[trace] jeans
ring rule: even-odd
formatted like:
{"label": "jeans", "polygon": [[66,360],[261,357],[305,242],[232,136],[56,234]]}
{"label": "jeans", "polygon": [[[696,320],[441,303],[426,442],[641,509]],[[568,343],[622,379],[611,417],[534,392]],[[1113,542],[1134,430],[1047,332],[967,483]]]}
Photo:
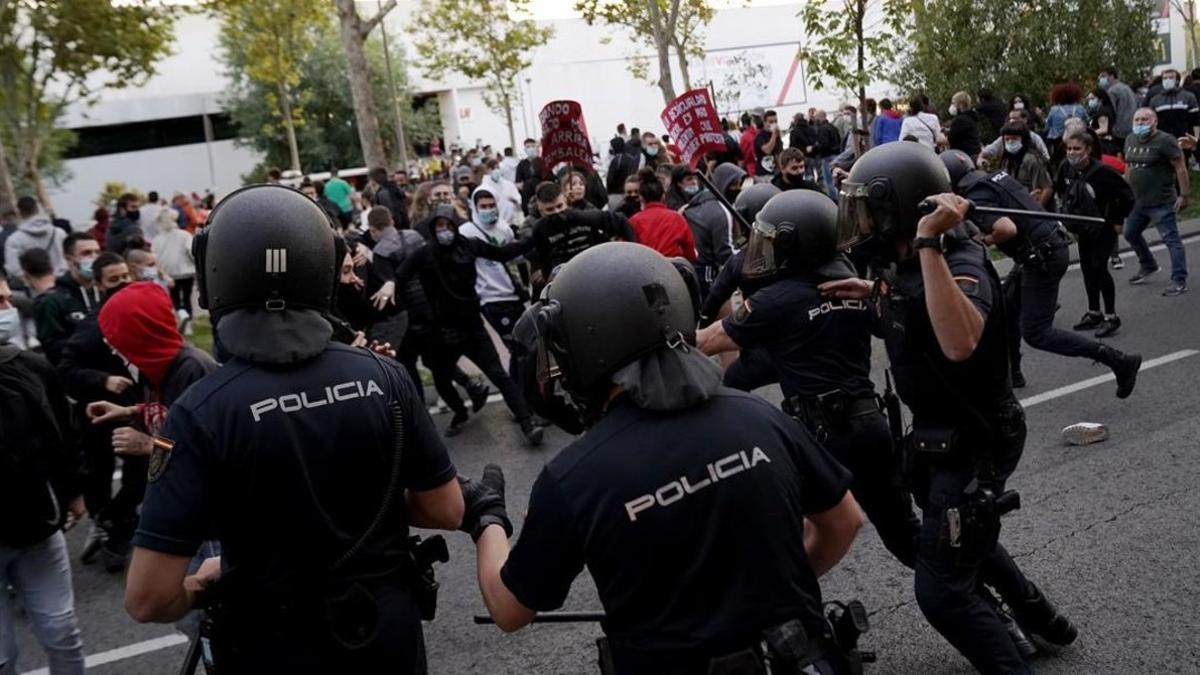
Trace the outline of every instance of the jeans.
{"label": "jeans", "polygon": [[825,186],[831,199],[836,203],[839,198],[838,191],[834,183],[832,171],[834,156],[820,158],[820,164],[823,183]]}
{"label": "jeans", "polygon": [[1058,305],[1058,293],[1060,284],[1069,264],[1069,252],[1067,246],[1060,246],[1051,254],[1046,256],[1042,268],[1027,266],[1021,271],[1020,292],[1020,324],[1021,334],[1027,344],[1036,349],[1067,356],[1097,358],[1102,344],[1075,333],[1056,329],[1053,324]]}
{"label": "jeans", "polygon": [[62,532],[56,532],[40,543],[21,549],[0,546],[0,675],[16,674],[17,650],[13,612],[9,605],[9,595],[5,589],[8,584],[12,585],[30,618],[34,634],[47,653],[50,673],[54,675],[83,674],[84,670],[83,644],[75,614],[72,583],[65,539]]}
{"label": "jeans", "polygon": [[1158,266],[1143,236],[1143,232],[1151,224],[1155,225],[1165,246],[1168,250],[1171,263],[1171,280],[1178,285],[1185,285],[1187,277],[1186,253],[1178,232],[1176,212],[1172,204],[1157,206],[1144,206],[1139,203],[1134,205],[1126,221],[1123,235],[1137,255],[1142,270],[1155,270]]}

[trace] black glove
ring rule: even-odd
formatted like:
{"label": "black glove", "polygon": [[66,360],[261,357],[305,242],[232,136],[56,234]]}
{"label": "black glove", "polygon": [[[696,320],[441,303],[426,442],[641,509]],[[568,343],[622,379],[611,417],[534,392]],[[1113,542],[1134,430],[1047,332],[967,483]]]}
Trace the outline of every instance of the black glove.
{"label": "black glove", "polygon": [[459,529],[471,535],[476,542],[485,528],[492,524],[498,524],[502,526],[507,536],[511,537],[513,528],[507,513],[505,503],[505,480],[501,468],[493,463],[484,467],[483,476],[478,481],[458,476],[465,505],[463,521]]}

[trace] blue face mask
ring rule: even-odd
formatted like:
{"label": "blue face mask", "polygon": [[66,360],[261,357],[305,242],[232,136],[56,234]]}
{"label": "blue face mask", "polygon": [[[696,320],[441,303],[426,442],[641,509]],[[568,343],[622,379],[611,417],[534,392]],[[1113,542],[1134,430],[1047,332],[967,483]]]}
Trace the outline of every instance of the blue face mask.
{"label": "blue face mask", "polygon": [[436,234],[437,243],[443,246],[447,246],[453,243],[455,238],[455,232],[451,230],[439,230]]}
{"label": "blue face mask", "polygon": [[18,311],[15,307],[11,307],[0,311],[0,344],[4,344],[11,340],[17,333],[18,328],[20,324],[20,319]]}
{"label": "blue face mask", "polygon": [[686,195],[690,196],[694,195],[698,193],[700,189],[698,185],[687,185],[682,187],[682,192]]}
{"label": "blue face mask", "polygon": [[650,146],[645,149],[646,155],[650,157],[655,157],[659,152],[658,146]]}
{"label": "blue face mask", "polygon": [[1097,99],[1088,99],[1087,104],[1088,109],[1093,111],[1098,109],[1100,105],[1100,101]]}
{"label": "blue face mask", "polygon": [[480,223],[484,225],[494,225],[498,220],[498,209],[492,208],[494,209],[482,209],[477,211],[477,218]]}
{"label": "blue face mask", "polygon": [[1136,135],[1143,138],[1149,136],[1151,132],[1151,126],[1142,124],[1143,125],[1136,124],[1132,126],[1132,132]]}
{"label": "blue face mask", "polygon": [[1017,154],[1021,150],[1023,146],[1023,142],[1019,140],[1014,141],[1005,141],[1004,146],[1006,151],[1010,154]]}
{"label": "blue face mask", "polygon": [[79,261],[79,270],[80,276],[86,280],[92,280],[94,277],[94,272],[93,267],[95,260],[94,256],[91,258],[85,258]]}
{"label": "blue face mask", "polygon": [[1110,86],[1110,82],[1109,78],[1105,77],[1099,77],[1098,80],[1098,86],[1102,89],[1106,89]]}

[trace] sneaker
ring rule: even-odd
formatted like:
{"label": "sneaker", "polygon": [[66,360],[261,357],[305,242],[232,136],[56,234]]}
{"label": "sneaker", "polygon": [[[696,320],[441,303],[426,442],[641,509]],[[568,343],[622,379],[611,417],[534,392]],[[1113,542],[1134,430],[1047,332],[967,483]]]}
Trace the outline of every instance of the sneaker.
{"label": "sneaker", "polygon": [[1113,255],[1110,259],[1111,268],[1116,270],[1123,269],[1125,265],[1121,256],[1117,255]]}
{"label": "sneaker", "polygon": [[1026,380],[1022,372],[1019,371],[1012,373],[1012,384],[1013,388],[1023,388],[1027,386]]}
{"label": "sneaker", "polygon": [[491,392],[489,387],[485,384],[480,383],[476,383],[469,388],[467,392],[472,405],[472,409],[474,413],[479,413],[484,407]]}
{"label": "sneaker", "polygon": [[1187,292],[1188,290],[1187,286],[1183,284],[1174,284],[1160,294],[1164,297],[1173,297],[1181,295]]}
{"label": "sneaker", "polygon": [[1104,318],[1103,314],[1097,311],[1089,311],[1084,314],[1079,322],[1073,326],[1074,330],[1078,331],[1095,329],[1101,326],[1104,322]]}
{"label": "sneaker", "polygon": [[1105,441],[1108,437],[1108,431],[1106,425],[1095,423],[1081,422],[1064,427],[1061,432],[1062,438],[1068,445],[1082,446]]}
{"label": "sneaker", "polygon": [[463,411],[455,412],[445,432],[445,437],[452,437],[457,435],[461,432],[464,425],[468,420],[470,415],[464,410]]}
{"label": "sneaker", "polygon": [[190,337],[194,335],[193,321],[189,318],[188,318],[183,321],[183,325],[182,332],[184,336]]}
{"label": "sneaker", "polygon": [[1140,269],[1134,276],[1129,279],[1129,283],[1132,285],[1140,285],[1150,276],[1158,272],[1160,268],[1158,266],[1150,269]]}
{"label": "sneaker", "polygon": [[90,524],[90,528],[81,553],[80,558],[81,562],[88,565],[94,561],[102,546],[107,542],[108,538],[107,532],[103,527],[99,527],[94,520]]}
{"label": "sneaker", "polygon": [[525,437],[529,445],[535,447],[542,444],[544,432],[543,428],[533,425],[529,418],[525,418],[518,421]]}
{"label": "sneaker", "polygon": [[1120,318],[1114,315],[1104,319],[1099,328],[1095,331],[1094,336],[1098,338],[1104,338],[1109,337],[1117,333],[1121,326]]}
{"label": "sneaker", "polygon": [[1052,645],[1065,646],[1074,642],[1078,635],[1078,630],[1066,616],[1059,612],[1055,606],[1031,583],[1035,592],[1030,598],[1012,607],[1013,617],[1022,630],[1028,635],[1039,638]]}

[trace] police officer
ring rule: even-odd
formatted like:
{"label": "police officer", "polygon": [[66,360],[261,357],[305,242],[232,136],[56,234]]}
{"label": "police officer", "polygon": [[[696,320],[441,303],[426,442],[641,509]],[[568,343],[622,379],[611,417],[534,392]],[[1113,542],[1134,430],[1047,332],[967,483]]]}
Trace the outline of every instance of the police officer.
{"label": "police officer", "polygon": [[[906,450],[913,493],[924,513],[916,551],[915,594],[926,619],[983,673],[1031,673],[998,614],[977,592],[981,577],[996,589],[1023,630],[1058,646],[1072,643],[1078,632],[1034,584],[1026,579],[999,541],[1000,515],[1011,507],[1015,493],[1005,493],[1006,482],[1020,460],[1025,438],[1024,414],[1009,381],[1003,305],[999,300],[999,280],[982,244],[972,239],[964,222],[970,203],[953,195],[946,169],[931,150],[912,143],[891,143],[864,153],[843,183],[839,217],[839,248],[877,241],[876,270],[882,280],[843,279],[822,283],[821,292],[832,300],[869,300],[874,302],[900,396],[912,412],[912,430]],[[921,218],[918,203],[931,197],[938,209]],[[883,250],[891,250],[890,261],[882,257]]]}
{"label": "police officer", "polygon": [[[1090,358],[1111,368],[1117,383],[1116,397],[1124,399],[1132,393],[1142,360],[1141,355],[1124,353],[1095,340],[1054,328],[1053,324],[1058,305],[1058,289],[1069,265],[1070,234],[1048,212],[1044,218],[1012,218],[990,214],[976,213],[972,220],[984,234],[983,242],[997,246],[1020,266],[1019,277],[1009,282],[1019,284],[1018,305],[1020,335],[1032,347],[1061,355]],[[1001,207],[1042,212],[1043,208],[1015,178],[1002,171],[989,174],[976,169],[970,157],[959,150],[943,152],[941,158],[948,171],[955,192],[979,206]],[[1018,345],[1014,345],[1014,377],[1021,385],[1025,378],[1020,374]]]}
{"label": "police officer", "polygon": [[[735,291],[740,290],[744,298],[771,281],[770,274],[757,273],[747,276],[745,272],[745,249],[736,252],[725,264],[708,290],[701,307],[700,327],[706,327],[728,310],[726,305]],[[738,358],[727,367],[723,377],[723,385],[737,389],[747,391],[778,382],[779,377],[765,350],[747,348],[740,351]],[[758,213],[770,199],[782,191],[770,183],[756,183],[745,188],[735,197],[734,206],[746,223],[754,223]]]}
{"label": "police officer", "polygon": [[[237,190],[216,206],[195,246],[202,305],[211,310],[228,362],[193,386],[172,407],[151,461],[151,478],[136,534],[125,599],[127,610],[138,621],[173,622],[187,612],[200,592],[216,592],[221,628],[212,641],[221,673],[300,672],[425,672],[423,638],[410,570],[408,525],[452,530],[464,520],[464,501],[454,467],[403,366],[368,351],[330,342],[332,328],[326,319],[337,271],[333,233],[326,213],[300,193],[282,186],[260,185]],[[195,575],[184,578],[188,562],[205,539],[220,539],[224,555],[205,561]]]}
{"label": "police officer", "polygon": [[593,426],[547,465],[534,484],[523,531],[512,551],[500,527],[486,527],[478,539],[479,583],[490,614],[505,632],[525,627],[536,613],[561,607],[576,576],[587,566],[607,613],[604,625],[616,673],[723,673],[726,664],[754,658],[765,631],[785,622],[801,630],[799,666],[810,663],[822,673],[846,672],[827,639],[817,578],[841,560],[863,518],[847,487],[850,477],[799,425],[758,398],[720,387],[717,368],[689,344],[694,338],[695,312],[685,283],[671,263],[649,248],[626,243],[605,243],[578,255],[549,283],[538,316],[540,378],[543,388],[564,387]]}
{"label": "police officer", "polygon": [[700,331],[696,346],[706,354],[746,348],[766,350],[771,368],[777,372],[784,397],[783,409],[802,423],[855,478],[851,489],[890,552],[909,568],[914,564],[913,543],[920,527],[909,495],[895,484],[891,431],[870,378],[870,344],[873,318],[864,299],[830,300],[822,298],[817,285],[831,278],[854,277],[853,268],[836,252],[837,206],[824,193],[795,189],[772,198],[758,214],[748,248],[752,267],[770,271],[776,280],[752,294],[738,312]]}

